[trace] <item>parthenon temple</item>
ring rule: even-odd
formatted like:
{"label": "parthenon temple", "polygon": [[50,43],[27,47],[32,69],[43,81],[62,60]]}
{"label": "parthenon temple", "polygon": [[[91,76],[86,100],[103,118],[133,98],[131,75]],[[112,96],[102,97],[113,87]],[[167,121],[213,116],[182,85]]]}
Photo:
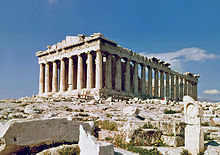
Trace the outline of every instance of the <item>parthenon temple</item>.
{"label": "parthenon temple", "polygon": [[78,36],[66,36],[66,39],[51,46],[47,46],[47,50],[43,51],[38,51],[36,54],[40,66],[39,91],[39,96],[46,97],[74,97],[84,92],[91,96],[105,97],[118,95],[131,97],[156,98],[166,98],[179,101],[182,100],[184,95],[188,95],[197,100],[197,87],[199,75],[195,75],[188,72],[183,74],[174,71],[170,68],[170,64],[158,59],[154,57],[148,58],[132,51],[132,50],[119,46],[116,42],[105,37],[100,33],[94,33],[93,35],[87,36],[79,34]]}

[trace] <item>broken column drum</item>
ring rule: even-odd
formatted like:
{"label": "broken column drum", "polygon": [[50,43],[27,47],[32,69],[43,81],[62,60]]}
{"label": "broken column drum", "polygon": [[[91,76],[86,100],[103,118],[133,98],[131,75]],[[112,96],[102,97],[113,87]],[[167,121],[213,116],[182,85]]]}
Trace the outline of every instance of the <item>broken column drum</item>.
{"label": "broken column drum", "polygon": [[40,66],[39,79],[39,96],[46,97],[69,97],[76,96],[83,91],[92,96],[97,95],[101,97],[106,97],[115,95],[130,96],[130,97],[139,96],[147,98],[165,98],[176,100],[182,100],[184,95],[188,95],[197,100],[197,87],[199,75],[195,75],[191,73],[182,74],[174,71],[170,68],[170,64],[156,58],[155,57],[149,58],[138,54],[129,49],[119,46],[116,42],[109,39],[99,33],[95,33],[89,36],[80,35],[76,36],[67,36],[66,39],[51,46],[47,46],[46,51],[38,51],[36,54]]}

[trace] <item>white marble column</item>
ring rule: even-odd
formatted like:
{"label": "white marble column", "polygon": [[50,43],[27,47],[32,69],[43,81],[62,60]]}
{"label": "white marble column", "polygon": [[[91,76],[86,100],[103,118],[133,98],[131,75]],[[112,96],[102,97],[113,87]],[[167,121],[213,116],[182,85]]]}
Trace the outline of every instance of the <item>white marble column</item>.
{"label": "white marble column", "polygon": [[134,92],[136,94],[138,94],[138,63],[136,62],[134,62],[134,77],[133,75],[134,79],[133,77]]}
{"label": "white marble column", "polygon": [[175,99],[176,101],[179,100],[179,77],[177,76],[175,77],[176,81],[175,86],[176,90],[175,88],[176,91],[175,95]]}
{"label": "white marble column", "polygon": [[152,68],[150,66],[146,66],[148,67],[148,94],[151,98],[152,96]]}
{"label": "white marble column", "polygon": [[83,60],[82,55],[78,55],[78,63],[77,67],[78,65],[77,72],[77,90],[81,90],[83,87]]}
{"label": "white marble column", "polygon": [[40,70],[39,74],[40,72],[39,81],[39,94],[41,94],[45,92],[45,64],[41,63],[40,66]]}
{"label": "white marble column", "polygon": [[180,77],[180,96],[179,94],[180,97],[181,102],[183,98],[183,79],[184,78]]}
{"label": "white marble column", "polygon": [[46,93],[50,92],[50,67],[49,63],[50,62],[46,63],[46,68],[45,81],[45,91]]}
{"label": "white marble column", "polygon": [[62,92],[66,91],[66,83],[65,85],[66,78],[66,74],[65,76],[66,72],[65,61],[63,57],[61,60],[60,75],[60,91]]}
{"label": "white marble column", "polygon": [[97,51],[96,54],[96,87],[97,89],[101,89],[103,86],[103,74],[102,67],[102,63],[103,59],[102,61],[102,55],[101,51]]}
{"label": "white marble column", "polygon": [[164,72],[162,71],[160,71],[160,97],[163,98],[164,96]]}
{"label": "white marble column", "polygon": [[107,89],[112,89],[112,56],[109,54],[106,58],[106,73],[107,71],[106,76],[106,85]]}
{"label": "white marble column", "polygon": [[115,84],[116,90],[117,90],[121,91],[122,89],[122,84],[121,81],[122,83],[121,79],[122,81],[121,73],[121,58],[120,57],[116,57],[116,69]]}
{"label": "white marble column", "polygon": [[158,97],[158,69],[155,68],[154,71],[154,96],[157,97]]}
{"label": "white marble column", "polygon": [[142,95],[146,95],[146,67],[143,63],[141,66],[141,89]]}
{"label": "white marble column", "polygon": [[93,82],[93,57],[91,53],[89,52],[87,55],[87,87],[86,85],[87,89],[90,89],[94,87]]}
{"label": "white marble column", "polygon": [[53,63],[53,72],[52,77],[53,75],[52,80],[52,92],[54,93],[58,92],[58,68],[57,63],[55,60]]}
{"label": "white marble column", "polygon": [[192,85],[191,81],[188,81],[188,95],[192,97]]}
{"label": "white marble column", "polygon": [[73,84],[74,77],[73,79],[74,74],[73,76],[74,72],[74,66],[73,59],[71,56],[69,59],[69,67],[68,82],[68,87],[69,85],[68,90],[69,91],[73,90],[74,87]]}
{"label": "white marble column", "polygon": [[193,92],[192,90],[193,94],[192,92],[193,96],[193,97],[196,101],[197,99],[197,83],[195,82],[193,82],[192,87]]}
{"label": "white marble column", "polygon": [[169,74],[170,73],[166,72],[166,97],[169,98],[170,96],[170,83]]}
{"label": "white marble column", "polygon": [[188,94],[187,86],[188,84],[187,85],[187,81],[188,80],[184,79],[184,96]]}
{"label": "white marble column", "polygon": [[171,75],[171,99],[174,100],[174,75]]}
{"label": "white marble column", "polygon": [[126,92],[130,92],[131,88],[130,87],[131,82],[130,79],[130,60],[126,60],[125,76],[125,90]]}

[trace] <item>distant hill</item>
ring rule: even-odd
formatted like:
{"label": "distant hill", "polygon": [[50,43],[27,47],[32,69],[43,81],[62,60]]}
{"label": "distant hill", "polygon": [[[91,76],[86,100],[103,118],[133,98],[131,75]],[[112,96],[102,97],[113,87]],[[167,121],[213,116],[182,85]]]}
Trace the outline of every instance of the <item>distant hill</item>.
{"label": "distant hill", "polygon": [[215,102],[220,102],[220,99],[214,99],[203,97],[198,97],[198,101],[205,102],[212,102],[217,103]]}

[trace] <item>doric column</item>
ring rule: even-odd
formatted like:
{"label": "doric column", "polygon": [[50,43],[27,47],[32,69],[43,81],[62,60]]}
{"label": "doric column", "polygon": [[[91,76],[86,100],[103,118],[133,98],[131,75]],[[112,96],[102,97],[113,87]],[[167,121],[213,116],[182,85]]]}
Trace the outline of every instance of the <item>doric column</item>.
{"label": "doric column", "polygon": [[180,77],[176,76],[176,82],[175,89],[176,87],[175,99],[176,101],[179,100],[179,78]]}
{"label": "doric column", "polygon": [[161,69],[160,74],[160,97],[163,98],[164,96],[164,73]]}
{"label": "doric column", "polygon": [[40,65],[40,69],[39,84],[39,94],[41,94],[45,92],[45,66],[42,62]]}
{"label": "doric column", "polygon": [[103,80],[102,79],[103,75],[102,71],[103,73],[102,68],[102,54],[100,50],[99,49],[96,53],[96,87],[97,89],[101,89],[103,84]]}
{"label": "doric column", "polygon": [[125,75],[125,90],[126,92],[130,92],[130,82],[131,84],[130,77],[130,60],[127,59],[126,62]]}
{"label": "doric column", "polygon": [[174,75],[171,75],[171,99],[174,100]]}
{"label": "doric column", "polygon": [[46,69],[45,82],[45,91],[46,93],[50,92],[50,67],[49,63],[50,62],[46,63]]}
{"label": "doric column", "polygon": [[156,67],[154,70],[154,96],[157,97],[158,97],[158,70]]}
{"label": "doric column", "polygon": [[180,100],[184,99],[183,98],[183,79],[184,78],[180,77]]}
{"label": "doric column", "polygon": [[73,84],[74,77],[73,79],[74,70],[74,66],[73,59],[71,56],[69,59],[69,67],[68,82],[68,87],[69,85],[68,90],[69,91],[73,90],[74,87]]}
{"label": "doric column", "polygon": [[199,98],[197,97],[198,95],[197,92],[198,94],[197,90],[198,88],[197,87],[197,83],[195,81],[194,86],[194,99],[197,100]]}
{"label": "doric column", "polygon": [[89,89],[93,88],[93,57],[91,53],[89,52],[87,55],[87,89]]}
{"label": "doric column", "polygon": [[152,96],[152,68],[149,66],[147,66],[148,70],[148,94],[151,98]]}
{"label": "doric column", "polygon": [[146,95],[146,67],[143,63],[141,66],[141,88],[142,92],[141,90],[142,94],[142,95]]}
{"label": "doric column", "polygon": [[112,56],[109,54],[106,58],[106,73],[107,71],[106,78],[106,86],[108,89],[112,89]]}
{"label": "doric column", "polygon": [[188,81],[188,95],[192,97],[192,85],[191,81]]}
{"label": "doric column", "polygon": [[138,94],[138,63],[136,62],[134,62],[134,74],[133,78],[134,76],[133,80],[134,82],[133,81],[134,87],[134,93],[137,94]]}
{"label": "doric column", "polygon": [[121,58],[120,57],[116,57],[116,69],[115,84],[116,90],[117,90],[121,91],[122,87],[121,79],[122,81],[121,72]]}
{"label": "doric column", "polygon": [[169,78],[169,74],[170,73],[166,72],[166,97],[169,98],[170,96],[170,85],[169,82],[170,84],[169,80],[170,82]]}
{"label": "doric column", "polygon": [[197,99],[197,83],[196,82],[192,82],[192,96],[196,101]]}
{"label": "doric column", "polygon": [[58,91],[58,72],[57,63],[55,60],[53,63],[53,72],[52,77],[53,75],[52,80],[52,92],[55,93]]}
{"label": "doric column", "polygon": [[188,80],[184,79],[184,96],[188,94],[187,85],[187,81]]}
{"label": "doric column", "polygon": [[78,62],[77,77],[77,90],[81,90],[83,87],[83,60],[82,55],[78,55]]}
{"label": "doric column", "polygon": [[66,77],[65,72],[66,74],[65,61],[63,57],[61,60],[60,75],[60,90],[61,92],[66,91],[66,84],[65,86]]}

